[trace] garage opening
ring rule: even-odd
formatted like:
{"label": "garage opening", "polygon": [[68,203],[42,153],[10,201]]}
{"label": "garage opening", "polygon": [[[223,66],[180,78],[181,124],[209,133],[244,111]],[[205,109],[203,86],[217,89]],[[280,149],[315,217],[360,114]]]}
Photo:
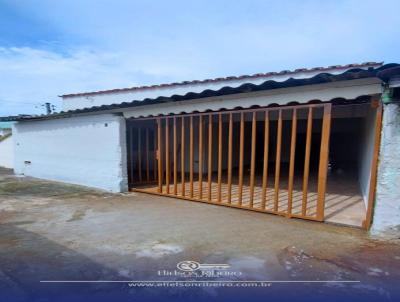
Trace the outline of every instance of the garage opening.
{"label": "garage opening", "polygon": [[373,141],[373,118],[375,110],[368,104],[333,106],[328,103],[203,113],[128,120],[128,149],[129,183],[132,190],[270,213],[291,217],[361,226],[366,214],[366,197],[368,189]]}
{"label": "garage opening", "polygon": [[377,154],[379,143],[381,116],[381,108],[378,102],[368,102],[360,104],[355,103],[343,105],[333,106],[332,113],[332,122],[330,144],[328,175],[325,211],[325,221],[360,227],[369,227],[365,224],[369,217],[367,212],[372,210],[372,204],[374,196],[374,174],[376,174],[377,158]]}

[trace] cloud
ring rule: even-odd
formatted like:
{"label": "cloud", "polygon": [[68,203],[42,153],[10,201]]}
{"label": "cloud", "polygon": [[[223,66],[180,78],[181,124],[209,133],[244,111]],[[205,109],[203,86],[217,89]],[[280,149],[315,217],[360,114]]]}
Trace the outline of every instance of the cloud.
{"label": "cloud", "polygon": [[[397,15],[400,4],[399,0],[375,1],[288,1],[284,2],[264,1],[149,1],[117,1],[109,6],[106,1],[92,0],[83,2],[42,0],[36,5],[28,5],[22,1],[8,1],[9,10],[17,12],[8,16],[21,16],[12,22],[14,27],[20,26],[8,43],[0,41],[0,115],[38,112],[43,109],[35,109],[34,104],[49,101],[59,103],[57,96],[61,94],[159,83],[290,69],[368,61],[400,61],[398,50],[400,46],[399,36],[400,20]],[[0,37],[6,27],[0,17]]]}
{"label": "cloud", "polygon": [[175,78],[184,78],[195,70],[186,64],[181,67],[177,65],[171,65],[147,55],[139,56],[131,56],[127,53],[121,52],[110,52],[90,51],[86,49],[71,49],[61,54],[50,50],[37,49],[28,47],[0,47],[0,116],[23,113],[42,112],[43,108],[37,105],[49,101],[56,104],[60,110],[60,101],[57,96],[66,93],[89,91],[122,87],[129,87],[144,83],[143,79],[147,79],[148,84],[160,81],[170,81]]}
{"label": "cloud", "polygon": [[101,74],[108,61],[113,59],[103,55],[89,53],[79,52],[63,55],[54,52],[26,47],[12,47],[8,48],[2,47],[0,50],[0,115],[35,112],[41,111],[39,104],[49,101],[55,103],[59,103],[57,96],[63,92],[71,90],[88,88],[92,86],[94,81],[92,77],[88,77],[89,70],[95,74]]}

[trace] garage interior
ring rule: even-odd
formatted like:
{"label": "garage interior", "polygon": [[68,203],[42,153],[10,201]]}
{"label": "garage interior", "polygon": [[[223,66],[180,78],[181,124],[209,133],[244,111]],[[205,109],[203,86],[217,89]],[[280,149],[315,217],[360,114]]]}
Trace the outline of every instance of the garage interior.
{"label": "garage interior", "polygon": [[128,176],[130,190],[259,211],[285,216],[361,227],[366,217],[374,149],[376,142],[375,134],[377,106],[369,101],[342,101],[332,103],[318,103],[303,105],[292,104],[288,106],[244,109],[229,111],[199,113],[132,119],[127,119]]}

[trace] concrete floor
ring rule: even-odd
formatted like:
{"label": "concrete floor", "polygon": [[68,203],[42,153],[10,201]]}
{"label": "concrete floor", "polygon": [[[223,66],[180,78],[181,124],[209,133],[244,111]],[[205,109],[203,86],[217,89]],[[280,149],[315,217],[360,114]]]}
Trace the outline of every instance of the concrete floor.
{"label": "concrete floor", "polygon": [[[280,301],[307,301],[351,299],[355,301],[394,301],[400,299],[398,285],[400,278],[400,245],[398,241],[387,242],[369,238],[362,230],[299,220],[211,205],[143,194],[110,194],[81,187],[25,177],[19,178],[11,175],[10,170],[0,169],[0,292],[4,301],[76,301],[89,297],[98,301],[138,301],[195,300],[258,301],[273,300],[278,297]],[[69,284],[39,283],[43,280],[182,280],[178,277],[158,276],[158,270],[175,270],[177,263],[184,260],[193,260],[202,263],[221,263],[230,265],[229,271],[241,273],[235,276],[213,278],[217,280],[281,280],[285,281],[324,280],[353,280],[361,283],[273,283],[267,288],[239,288],[210,287],[182,288],[133,288],[124,283],[77,283]]]}

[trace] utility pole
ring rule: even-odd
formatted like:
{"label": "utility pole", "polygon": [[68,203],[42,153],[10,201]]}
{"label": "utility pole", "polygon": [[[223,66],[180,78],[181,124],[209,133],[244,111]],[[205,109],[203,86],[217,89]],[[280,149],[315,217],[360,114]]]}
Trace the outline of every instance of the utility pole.
{"label": "utility pole", "polygon": [[48,102],[45,103],[46,110],[46,114],[51,114],[51,104]]}

